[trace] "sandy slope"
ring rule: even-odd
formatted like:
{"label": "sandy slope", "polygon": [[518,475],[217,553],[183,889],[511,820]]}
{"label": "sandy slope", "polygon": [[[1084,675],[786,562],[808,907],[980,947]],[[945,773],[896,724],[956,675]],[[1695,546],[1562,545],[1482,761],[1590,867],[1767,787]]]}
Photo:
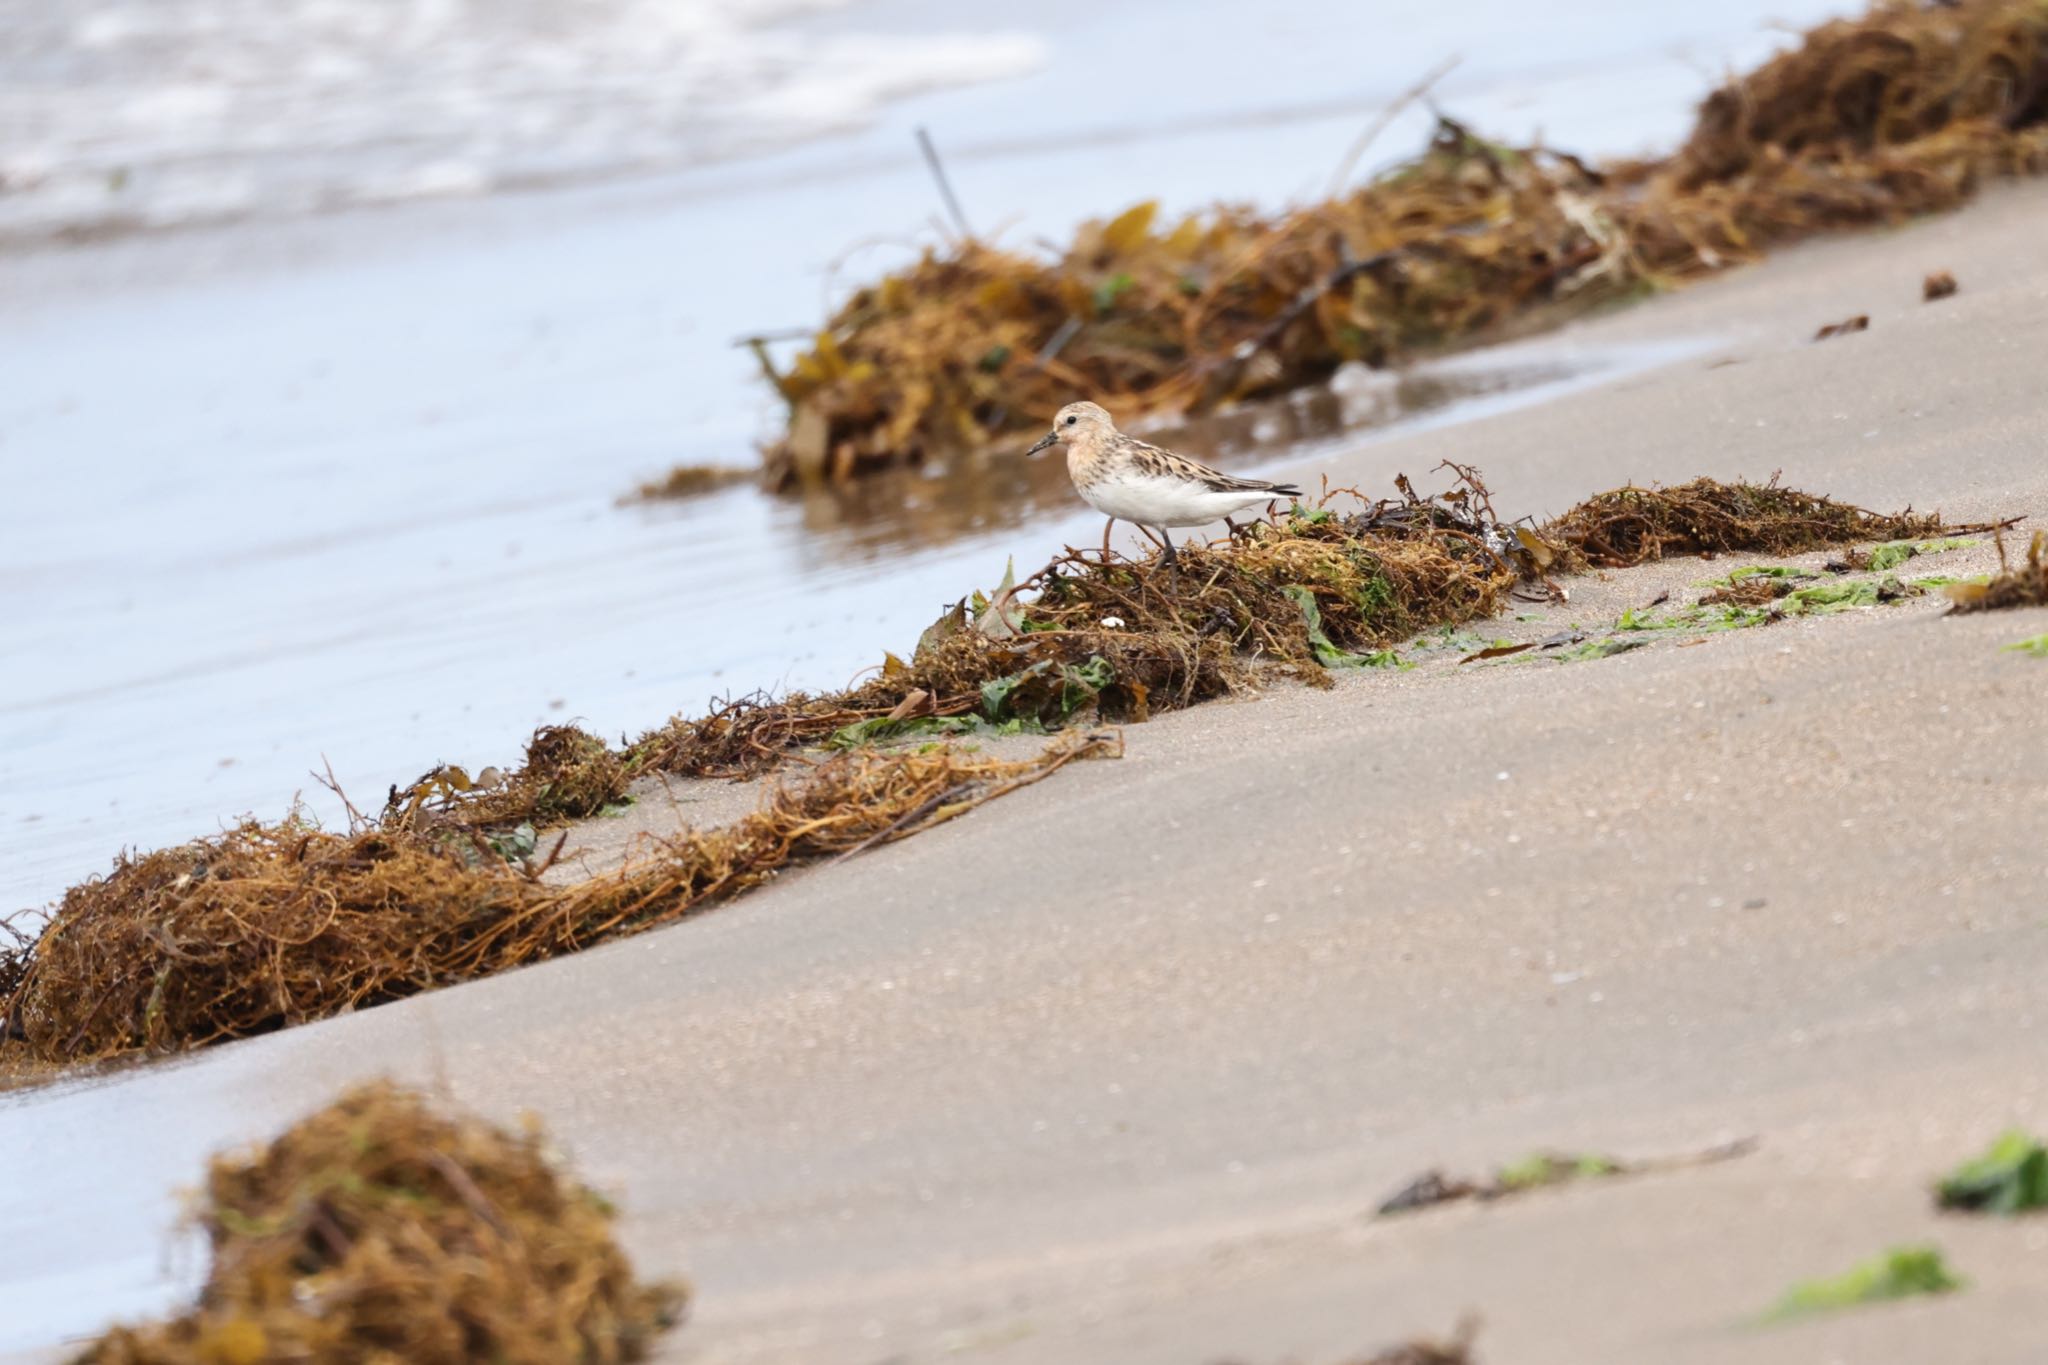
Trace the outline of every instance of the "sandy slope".
{"label": "sandy slope", "polygon": [[[2015,1121],[2048,1128],[2048,730],[2048,665],[1999,646],[2048,629],[2048,611],[1945,620],[1926,602],[1656,646],[1601,662],[1428,668],[1201,709],[1129,730],[1126,760],[1085,765],[906,844],[783,882],[704,920],[520,974],[231,1048],[98,1089],[0,1099],[0,1142],[52,1214],[29,1223],[46,1275],[82,1274],[151,1254],[164,1192],[223,1139],[259,1134],[359,1074],[444,1075],[459,1096],[496,1112],[541,1109],[596,1178],[622,1190],[637,1253],[698,1280],[702,1312],[672,1353],[696,1361],[1317,1361],[1481,1312],[1483,1359],[1498,1362],[2022,1362],[2048,1358],[2048,1228],[1935,1219],[1926,1179]],[[1759,270],[1576,329],[1588,343],[1706,334],[1722,339],[1709,356],[1535,410],[1370,447],[1331,471],[1340,482],[1423,472],[1445,457],[1482,464],[1506,509],[1554,509],[1620,480],[1769,474],[1885,508],[1909,501],[1966,516],[2048,509],[2048,186],[2000,194],[1957,219],[1786,254]],[[1651,1156],[1747,1133],[1763,1145],[1733,1164],[1371,1224],[1376,1198],[1423,1166],[1485,1167],[1545,1144]],[[1791,1281],[1929,1237],[1975,1282],[1969,1293],[1768,1330],[1747,1323]],[[1725,565],[1680,564],[1578,584],[1575,601],[1498,633],[1595,622]],[[1869,334],[1811,346],[1814,326],[1863,311]],[[1923,307],[1920,274],[1953,268],[1963,295]],[[0,1277],[0,1319],[35,1291]],[[1987,546],[1912,571],[1982,567]]]}

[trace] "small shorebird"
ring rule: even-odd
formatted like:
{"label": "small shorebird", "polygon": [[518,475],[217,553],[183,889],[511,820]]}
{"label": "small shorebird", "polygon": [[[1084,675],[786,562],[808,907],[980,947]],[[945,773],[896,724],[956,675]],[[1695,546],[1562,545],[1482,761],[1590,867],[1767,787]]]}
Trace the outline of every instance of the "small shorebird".
{"label": "small shorebird", "polygon": [[1157,533],[1164,545],[1165,562],[1176,570],[1179,562],[1167,528],[1203,526],[1221,520],[1235,530],[1231,515],[1276,498],[1303,496],[1296,486],[1234,477],[1117,431],[1110,413],[1095,403],[1082,401],[1064,406],[1055,417],[1052,430],[1025,453],[1031,456],[1056,445],[1064,445],[1070,477],[1084,500],[1114,521],[1125,520]]}

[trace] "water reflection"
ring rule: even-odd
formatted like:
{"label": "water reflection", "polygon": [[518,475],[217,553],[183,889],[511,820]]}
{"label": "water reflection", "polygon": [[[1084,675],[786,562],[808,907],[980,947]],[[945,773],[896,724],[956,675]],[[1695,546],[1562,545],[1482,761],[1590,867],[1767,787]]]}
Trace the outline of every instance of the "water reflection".
{"label": "water reflection", "polygon": [[[796,525],[827,563],[869,563],[916,548],[929,548],[1045,520],[1075,508],[1075,497],[1060,458],[1025,459],[1013,452],[980,452],[958,457],[945,465],[887,471],[844,485],[816,484],[787,495],[797,512]],[[1140,429],[1145,438],[1228,469],[1309,453],[1315,446],[1406,422],[1468,400],[1517,392],[1571,378],[1578,371],[1560,361],[1491,367],[1423,366],[1403,371],[1346,370],[1326,385],[1179,423]]]}

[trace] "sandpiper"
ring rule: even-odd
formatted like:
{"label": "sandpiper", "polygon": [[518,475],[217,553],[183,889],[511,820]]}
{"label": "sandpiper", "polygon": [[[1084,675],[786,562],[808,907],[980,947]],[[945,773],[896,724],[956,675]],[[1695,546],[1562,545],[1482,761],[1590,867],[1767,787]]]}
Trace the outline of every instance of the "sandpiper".
{"label": "sandpiper", "polygon": [[1031,456],[1056,445],[1065,445],[1069,475],[1084,500],[1114,521],[1126,520],[1157,533],[1164,545],[1165,563],[1177,569],[1178,561],[1167,528],[1200,526],[1228,520],[1232,515],[1276,498],[1303,496],[1294,485],[1236,478],[1118,431],[1110,414],[1096,403],[1082,401],[1064,406],[1054,418],[1052,430],[1025,453]]}

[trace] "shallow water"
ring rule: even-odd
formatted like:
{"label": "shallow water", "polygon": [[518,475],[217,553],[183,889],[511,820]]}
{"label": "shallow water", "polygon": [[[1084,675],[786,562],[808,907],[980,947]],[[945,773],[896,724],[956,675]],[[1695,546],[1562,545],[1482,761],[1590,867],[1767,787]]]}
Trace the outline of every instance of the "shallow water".
{"label": "shallow water", "polygon": [[[1675,140],[1713,72],[1769,50],[1768,13],[1805,23],[1833,5],[1744,2],[1679,16],[1601,0],[1569,24],[1494,0],[1327,9],[1291,0],[1244,19],[1234,7],[1065,4],[978,20],[916,0],[866,0],[779,29],[825,46],[847,33],[1011,32],[1026,24],[1049,55],[1035,74],[890,105],[868,131],[741,161],[596,187],[245,224],[0,256],[0,602],[11,626],[0,719],[0,906],[39,905],[125,847],[191,838],[244,810],[272,818],[299,792],[327,819],[340,809],[311,776],[327,762],[359,806],[437,762],[506,763],[535,723],[578,718],[603,733],[637,732],[720,692],[836,684],[910,642],[943,604],[1100,527],[1059,486],[1056,465],[968,469],[938,484],[907,475],[840,498],[768,499],[745,487],[667,507],[617,506],[616,497],[675,462],[745,464],[776,412],[735,335],[817,319],[843,284],[884,267],[931,234],[932,192],[908,130],[929,123],[976,226],[1021,243],[1150,194],[1182,207],[1233,196],[1267,204],[1315,193],[1373,111],[1447,51],[1466,56],[1438,95],[1477,126],[1606,154]],[[1313,479],[1314,445],[1226,452],[1227,463]],[[1637,359],[1553,356],[1544,383]],[[1372,156],[1406,150],[1422,130],[1389,130]],[[26,13],[0,0],[0,31]]]}

